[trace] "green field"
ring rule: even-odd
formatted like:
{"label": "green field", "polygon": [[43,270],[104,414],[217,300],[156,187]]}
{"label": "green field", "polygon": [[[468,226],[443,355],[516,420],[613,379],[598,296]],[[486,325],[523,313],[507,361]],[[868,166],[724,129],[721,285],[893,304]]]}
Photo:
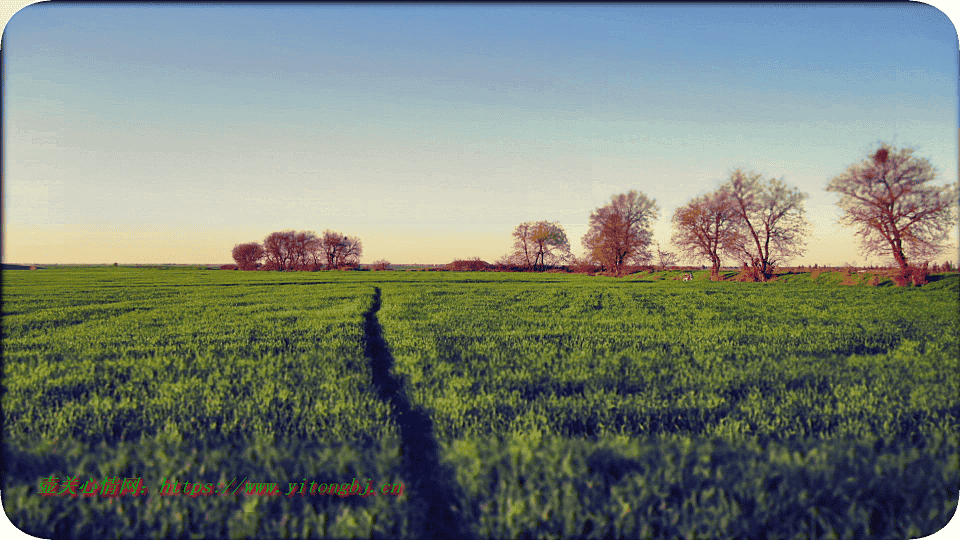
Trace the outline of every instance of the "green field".
{"label": "green field", "polygon": [[[562,274],[516,274],[485,272],[236,272],[175,268],[50,268],[3,271],[3,448],[7,466],[2,503],[13,524],[39,537],[307,537],[640,538],[915,538],[934,533],[951,520],[960,490],[960,330],[959,275],[939,275],[922,288],[841,286],[832,274],[790,276],[778,283],[708,282],[700,271],[692,282],[676,281],[670,272],[615,278]],[[163,477],[218,486],[236,481],[291,483],[305,481],[404,483],[400,496],[238,496],[41,497],[41,477],[141,477],[153,492]]]}

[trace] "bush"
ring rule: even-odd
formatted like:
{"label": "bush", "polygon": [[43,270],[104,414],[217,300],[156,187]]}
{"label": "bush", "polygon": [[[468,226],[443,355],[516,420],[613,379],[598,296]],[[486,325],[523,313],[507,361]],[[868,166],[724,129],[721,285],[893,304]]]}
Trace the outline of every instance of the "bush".
{"label": "bush", "polygon": [[383,259],[373,262],[371,269],[377,271],[386,271],[391,269],[391,266],[389,262]]}
{"label": "bush", "polygon": [[456,260],[448,264],[444,268],[445,270],[456,271],[481,271],[491,268],[490,264],[478,259],[471,260]]}
{"label": "bush", "polygon": [[929,266],[928,262],[925,262],[919,267],[908,266],[898,272],[893,277],[894,282],[899,286],[909,286],[907,285],[919,286],[924,285],[929,283],[928,279],[930,274]]}
{"label": "bush", "polygon": [[237,270],[240,268],[235,264],[224,264],[226,265],[222,265],[218,268],[221,270]]}
{"label": "bush", "polygon": [[759,282],[764,281],[758,268],[746,266],[748,264],[743,263],[739,272],[733,279],[734,281],[745,282]]}
{"label": "bush", "polygon": [[582,261],[577,261],[570,265],[570,269],[573,273],[582,274],[588,274],[592,275],[599,271],[599,266],[594,264]]}

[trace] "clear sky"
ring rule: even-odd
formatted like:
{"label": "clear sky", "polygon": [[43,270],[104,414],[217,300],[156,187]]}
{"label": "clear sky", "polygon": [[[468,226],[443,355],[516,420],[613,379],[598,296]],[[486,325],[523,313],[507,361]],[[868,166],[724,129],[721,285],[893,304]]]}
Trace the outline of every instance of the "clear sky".
{"label": "clear sky", "polygon": [[[234,244],[260,240],[275,230],[336,230],[363,239],[363,262],[440,263],[474,256],[492,262],[509,251],[513,227],[529,220],[559,221],[579,255],[590,211],[633,188],[656,200],[661,209],[654,236],[667,246],[673,212],[694,197],[715,189],[736,167],[780,178],[808,193],[808,252],[792,264],[885,262],[862,256],[852,230],[839,227],[838,195],[824,191],[827,183],[884,141],[929,159],[939,172],[938,185],[958,181],[958,41],[953,22],[937,8],[922,4],[823,5],[508,5],[242,5],[218,6],[38,5],[24,8],[9,21],[3,36],[3,262],[20,263],[228,263]],[[939,259],[958,262],[956,246]]]}

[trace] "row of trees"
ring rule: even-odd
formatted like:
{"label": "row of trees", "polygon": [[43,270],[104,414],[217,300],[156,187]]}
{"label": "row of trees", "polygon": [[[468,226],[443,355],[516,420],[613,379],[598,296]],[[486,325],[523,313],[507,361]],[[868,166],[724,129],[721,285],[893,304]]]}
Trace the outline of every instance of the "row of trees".
{"label": "row of trees", "polygon": [[[327,229],[321,237],[312,231],[299,231],[288,230],[270,233],[261,244],[255,243],[238,244],[233,248],[232,255],[240,270],[254,270],[260,268],[270,270],[305,270],[338,269],[357,266],[362,252],[362,244],[359,238],[345,235]],[[261,268],[260,260],[266,260]]]}
{"label": "row of trees", "polygon": [[765,280],[771,278],[774,267],[780,263],[804,252],[804,235],[807,231],[803,202],[808,196],[776,179],[763,180],[760,175],[744,173],[737,169],[730,179],[716,191],[696,198],[684,206],[677,209],[672,220],[675,231],[671,241],[690,259],[707,259],[711,264],[712,279],[718,279],[721,257],[725,255],[736,259],[751,268],[756,279]]}
{"label": "row of trees", "polygon": [[[915,158],[911,149],[898,150],[883,142],[877,151],[832,180],[826,189],[841,195],[839,206],[845,211],[840,223],[856,228],[864,254],[892,257],[904,274],[910,271],[910,262],[931,257],[942,251],[948,234],[957,219],[958,185],[933,186],[937,174],[928,160]],[[713,279],[718,279],[722,257],[731,257],[741,262],[759,282],[770,278],[775,268],[803,252],[809,225],[804,216],[806,195],[774,178],[764,180],[760,175],[737,170],[718,190],[695,198],[675,211],[672,220],[674,231],[671,240],[689,260],[710,261]],[[636,190],[613,196],[610,203],[591,213],[588,233],[581,239],[586,252],[586,261],[575,261],[562,226],[544,221],[522,223],[514,230],[514,251],[497,262],[540,270],[552,265],[583,262],[620,275],[625,265],[646,265],[654,258],[662,266],[675,264],[676,255],[657,246],[653,250],[651,225],[660,212],[656,202]]]}

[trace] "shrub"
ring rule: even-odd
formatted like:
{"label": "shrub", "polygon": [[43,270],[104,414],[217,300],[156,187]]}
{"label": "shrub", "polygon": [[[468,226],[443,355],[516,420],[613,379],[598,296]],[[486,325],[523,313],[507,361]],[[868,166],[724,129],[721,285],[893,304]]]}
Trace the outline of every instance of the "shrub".
{"label": "shrub", "polygon": [[739,272],[733,279],[740,282],[757,282],[764,281],[758,268],[749,266],[745,263],[743,263]]}
{"label": "shrub", "polygon": [[391,269],[391,266],[389,262],[383,259],[373,262],[371,269],[377,271],[386,271]]}
{"label": "shrub", "polygon": [[582,261],[577,261],[570,265],[570,269],[573,273],[582,274],[588,274],[592,275],[599,271],[599,267],[596,265],[588,262]]}
{"label": "shrub", "polygon": [[471,260],[456,260],[448,264],[444,268],[445,270],[458,271],[479,271],[488,269],[491,265],[490,264],[478,259],[473,259]]}
{"label": "shrub", "polygon": [[220,270],[237,270],[240,268],[235,264],[226,264],[219,266]]}
{"label": "shrub", "polygon": [[909,266],[897,272],[893,277],[893,281],[900,287],[909,285],[918,286],[924,285],[929,283],[928,279],[930,272],[928,262],[924,262],[920,267]]}

